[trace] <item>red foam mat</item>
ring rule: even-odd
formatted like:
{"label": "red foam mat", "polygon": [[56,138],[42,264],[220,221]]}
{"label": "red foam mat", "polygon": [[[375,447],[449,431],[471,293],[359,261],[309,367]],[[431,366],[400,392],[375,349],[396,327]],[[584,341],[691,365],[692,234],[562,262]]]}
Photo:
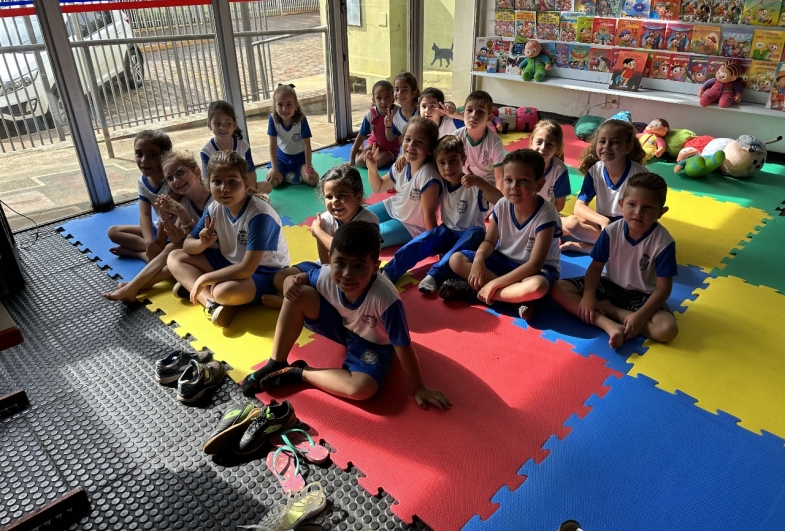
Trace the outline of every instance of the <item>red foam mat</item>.
{"label": "red foam mat", "polygon": [[[589,144],[575,137],[574,127],[570,125],[561,125],[564,135],[564,141],[565,157],[564,162],[573,167],[579,167],[578,159],[579,155]],[[529,147],[529,137],[503,145],[508,152]]]}
{"label": "red foam mat", "polygon": [[[454,404],[449,412],[419,409],[411,394],[411,388],[400,364],[396,360],[380,393],[368,402],[357,403],[335,398],[313,388],[301,387],[276,390],[272,397],[291,400],[299,417],[319,431],[320,435],[334,448],[333,461],[340,467],[356,466],[364,475],[359,483],[374,495],[380,488],[397,500],[391,511],[409,523],[415,515],[436,530],[459,530],[474,514],[486,520],[498,507],[489,500],[505,484],[515,490],[525,479],[516,472],[531,457],[538,463],[548,455],[541,447],[553,433],[562,439],[570,431],[563,424],[574,412],[583,417],[589,409],[583,404],[592,394],[605,395],[604,381],[611,375],[620,375],[604,366],[602,358],[585,358],[572,353],[566,343],[552,343],[540,338],[537,332],[510,325],[510,318],[493,314],[480,307],[447,306],[439,299],[426,299],[413,287],[402,294],[412,334],[426,383],[445,392]],[[344,353],[343,347],[319,337],[301,349],[295,345],[290,361],[300,358],[317,367],[341,366]],[[260,394],[259,398],[266,401],[271,397]]]}

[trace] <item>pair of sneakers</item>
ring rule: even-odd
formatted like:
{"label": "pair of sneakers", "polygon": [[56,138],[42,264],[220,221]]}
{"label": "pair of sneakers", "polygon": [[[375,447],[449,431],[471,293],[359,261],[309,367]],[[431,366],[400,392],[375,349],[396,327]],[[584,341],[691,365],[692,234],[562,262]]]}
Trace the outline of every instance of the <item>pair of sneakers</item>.
{"label": "pair of sneakers", "polygon": [[280,404],[273,402],[260,408],[251,403],[247,403],[233,408],[227,411],[219,422],[215,429],[203,446],[203,451],[207,454],[217,454],[231,451],[238,455],[243,456],[254,454],[267,444],[270,437],[293,427],[298,421],[293,407],[289,401],[284,401]]}
{"label": "pair of sneakers", "polygon": [[[204,311],[214,325],[223,328],[227,327],[231,324],[236,312],[236,306],[226,306],[216,303],[213,299],[208,299],[207,305],[204,307]],[[176,282],[172,291],[174,296],[179,299],[184,300],[190,299],[190,291],[185,288],[180,282]]]}
{"label": "pair of sneakers", "polygon": [[[478,291],[473,288],[467,280],[452,278],[445,281],[439,288],[438,296],[444,300],[458,300],[472,303],[477,302]],[[518,306],[518,314],[520,318],[527,322],[533,319],[535,315],[536,301],[528,301]]]}
{"label": "pair of sneakers", "polygon": [[244,395],[250,397],[260,392],[269,390],[283,386],[296,384],[302,381],[303,370],[307,367],[307,363],[302,360],[298,360],[290,364],[286,361],[282,362],[278,362],[270,358],[265,366],[259,369],[246,377],[241,383],[241,390]]}
{"label": "pair of sneakers", "polygon": [[220,386],[225,378],[227,373],[223,363],[216,361],[210,361],[211,353],[204,351],[192,353],[181,351],[174,351],[162,359],[157,361],[155,365],[155,380],[162,385],[166,385],[177,382],[177,399],[184,403],[192,403],[198,401],[207,393]]}

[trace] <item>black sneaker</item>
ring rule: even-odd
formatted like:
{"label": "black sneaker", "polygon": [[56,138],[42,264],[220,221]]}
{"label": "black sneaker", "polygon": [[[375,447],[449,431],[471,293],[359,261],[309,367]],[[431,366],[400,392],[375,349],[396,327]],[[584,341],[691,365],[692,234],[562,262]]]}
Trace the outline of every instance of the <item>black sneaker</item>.
{"label": "black sneaker", "polygon": [[245,404],[227,411],[219,422],[215,429],[203,446],[203,451],[207,454],[216,454],[221,452],[225,448],[234,446],[252,421],[263,411],[250,403]]}
{"label": "black sneaker", "polygon": [[477,292],[466,280],[460,279],[448,279],[439,287],[439,297],[445,300],[462,300],[471,302],[475,302],[477,299]]}
{"label": "black sneaker", "polygon": [[155,380],[162,385],[170,384],[178,380],[193,359],[201,363],[209,361],[211,357],[211,353],[206,351],[202,351],[194,353],[190,353],[182,351],[173,351],[164,358],[155,362]]}
{"label": "black sneaker", "polygon": [[288,366],[288,362],[278,362],[270,358],[265,366],[255,371],[241,381],[241,389],[244,396],[251,397],[257,393],[261,392],[260,381],[265,377],[271,373]]}
{"label": "black sneaker", "polygon": [[180,282],[176,282],[173,287],[173,294],[177,299],[185,300],[190,299],[190,291],[185,288]]}
{"label": "black sneaker", "polygon": [[289,401],[285,401],[280,404],[273,404],[263,407],[259,415],[253,420],[248,428],[243,435],[236,450],[237,455],[249,455],[261,449],[267,442],[270,436],[283,430],[290,429],[298,422],[293,408]]}
{"label": "black sneaker", "polygon": [[177,391],[177,396],[178,400],[184,403],[192,403],[198,401],[204,394],[204,393],[220,386],[226,376],[226,369],[222,362],[214,361],[204,364],[199,363],[195,360],[191,360],[189,366],[178,380]]}
{"label": "black sneaker", "polygon": [[302,382],[302,378],[303,368],[308,365],[302,360],[298,360],[288,366],[271,373],[264,377],[259,383],[262,391],[267,391],[282,386],[291,385]]}
{"label": "black sneaker", "polygon": [[536,311],[536,301],[529,301],[519,306],[518,311],[520,318],[527,322],[531,320],[535,317]]}
{"label": "black sneaker", "polygon": [[216,303],[213,299],[208,299],[207,307],[205,305],[205,311],[210,317],[212,323],[216,326],[223,328],[228,327],[231,323],[236,312],[236,306],[226,306]]}

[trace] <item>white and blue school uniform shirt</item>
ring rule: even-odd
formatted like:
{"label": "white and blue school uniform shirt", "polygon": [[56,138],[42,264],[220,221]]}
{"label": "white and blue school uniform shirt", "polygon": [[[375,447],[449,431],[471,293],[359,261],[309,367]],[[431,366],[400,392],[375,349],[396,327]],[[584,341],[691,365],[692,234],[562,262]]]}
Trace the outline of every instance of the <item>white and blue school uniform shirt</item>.
{"label": "white and blue school uniform shirt", "polygon": [[354,303],[349,303],[337,285],[330,277],[331,265],[324,265],[320,268],[309,272],[309,282],[337,311],[341,316],[346,330],[368,342],[378,345],[409,346],[411,342],[407,320],[402,302],[395,286],[383,275],[376,275],[364,292]]}
{"label": "white and blue school uniform shirt", "polygon": [[139,201],[146,202],[152,206],[152,219],[154,228],[158,218],[160,218],[160,211],[155,205],[155,201],[159,195],[168,195],[170,192],[170,188],[162,178],[162,180],[157,187],[153,186],[144,174],[142,174],[137,181],[138,189],[138,197]]}
{"label": "white and blue school uniform shirt", "polygon": [[603,276],[625,289],[651,294],[656,287],[656,277],[673,277],[677,275],[675,241],[665,228],[657,221],[638,241],[630,238],[627,223],[622,219],[610,224],[602,231],[591,253],[592,259],[605,264]]}
{"label": "white and blue school uniform shirt", "polygon": [[599,161],[589,169],[585,177],[578,199],[583,201],[588,205],[596,196],[596,212],[614,221],[621,218],[622,210],[619,203],[629,178],[636,174],[646,172],[645,167],[629,159],[623,174],[618,183],[613,184],[603,162]]}
{"label": "white and blue school uniform shirt", "polygon": [[465,127],[465,124],[463,120],[455,119],[447,116],[441,115],[438,123],[439,133],[439,138],[449,135],[454,135],[458,129]]}
{"label": "white and blue school uniform shirt", "polygon": [[560,258],[559,239],[562,233],[560,216],[554,205],[538,196],[536,209],[527,220],[520,220],[516,218],[513,204],[503,197],[495,204],[492,216],[498,227],[499,239],[495,250],[517,263],[523,264],[529,261],[537,234],[543,230],[553,227],[555,230],[544,265],[560,273]]}
{"label": "white and blue school uniform shirt", "polygon": [[482,191],[479,187],[473,186],[465,189],[459,181],[455,186],[446,181],[443,181],[444,189],[441,199],[441,218],[442,224],[452,231],[464,231],[473,226],[485,228],[485,219],[491,207],[490,203],[483,197]]}
{"label": "white and blue school uniform shirt", "polygon": [[486,127],[484,130],[483,136],[478,142],[474,142],[469,135],[466,126],[455,131],[454,135],[462,140],[464,144],[466,155],[466,162],[463,169],[464,173],[477,175],[495,186],[494,168],[502,165],[505,154],[501,139],[497,133]]}
{"label": "white and blue school uniform shirt", "polygon": [[228,208],[216,202],[210,204],[197,224],[191,232],[191,237],[198,238],[200,232],[205,226],[208,214],[215,222],[214,229],[218,237],[217,243],[222,256],[232,264],[240,263],[247,251],[264,251],[265,253],[259,266],[274,269],[280,269],[289,265],[290,259],[287,243],[284,237],[280,219],[277,213],[269,204],[255,196],[249,196],[238,215],[233,217]]}
{"label": "white and blue school uniform shirt", "polygon": [[383,203],[390,217],[399,221],[403,224],[413,238],[425,231],[424,215],[422,211],[421,196],[430,186],[437,186],[439,195],[442,193],[442,181],[434,165],[429,162],[412,174],[410,163],[399,173],[392,167],[389,174],[391,179],[395,185],[397,192],[395,196],[385,199]]}
{"label": "white and blue school uniform shirt", "polygon": [[[255,171],[255,164],[252,158],[250,145],[244,140],[233,136],[233,145],[232,150],[240,154],[246,160],[247,166],[247,173],[251,173]],[[200,157],[202,165],[202,174],[206,180],[208,177],[208,172],[207,170],[209,161],[214,154],[220,151],[214,138],[208,141],[202,149],[200,153]]]}
{"label": "white and blue school uniform shirt", "polygon": [[564,162],[555,157],[552,157],[550,166],[546,169],[544,178],[545,182],[543,186],[538,193],[541,197],[554,204],[557,197],[565,197],[571,194],[571,190],[568,169]]}
{"label": "white and blue school uniform shirt", "polygon": [[[334,236],[338,229],[343,223],[335,218],[327,210],[320,215],[321,223],[321,229],[331,236]],[[376,214],[362,207],[361,206],[359,212],[349,221],[365,221],[373,224],[378,227],[380,222]]]}
{"label": "white and blue school uniform shirt", "polygon": [[401,106],[400,108],[399,106],[397,112],[394,113],[393,118],[392,132],[397,137],[402,135],[405,127],[411,117],[418,116],[419,116],[419,108],[415,107],[413,114],[410,118],[406,118],[403,114]]}
{"label": "white and blue school uniform shirt", "polygon": [[311,138],[312,134],[306,116],[302,117],[299,122],[293,123],[287,128],[283,123],[275,120],[272,113],[269,117],[267,135],[277,137],[277,156],[278,168],[280,172],[288,182],[300,183],[300,171],[305,162],[305,145],[303,140]]}
{"label": "white and blue school uniform shirt", "polygon": [[211,203],[215,200],[209,194],[203,206],[199,206],[186,196],[182,196],[179,202],[184,208],[186,212],[186,217],[188,217],[196,223],[203,216],[204,210],[208,208]]}

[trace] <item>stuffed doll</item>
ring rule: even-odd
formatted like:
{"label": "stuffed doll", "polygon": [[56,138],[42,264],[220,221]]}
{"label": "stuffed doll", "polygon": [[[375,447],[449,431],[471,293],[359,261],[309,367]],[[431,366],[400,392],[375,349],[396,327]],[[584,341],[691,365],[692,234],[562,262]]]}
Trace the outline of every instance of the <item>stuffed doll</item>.
{"label": "stuffed doll", "polygon": [[637,134],[637,137],[646,154],[644,163],[655,157],[661,157],[665,151],[666,145],[664,138],[670,129],[669,124],[666,119],[655,119],[648,124],[642,133]]}
{"label": "stuffed doll", "polygon": [[720,138],[714,139],[708,136],[696,137],[688,141],[678,155],[674,171],[678,172],[683,169],[689,177],[702,177],[718,169],[725,175],[742,179],[750,177],[761,169],[767,158],[767,145],[781,140],[782,136],[763,142],[750,135],[742,135],[738,139]]}
{"label": "stuffed doll", "polygon": [[717,102],[720,108],[728,108],[732,103],[740,103],[743,92],[743,84],[737,79],[742,75],[741,66],[735,62],[725,62],[718,69],[714,78],[710,79],[703,84],[697,95],[700,99],[700,105],[704,107]]}
{"label": "stuffed doll", "polygon": [[544,79],[546,70],[551,70],[550,58],[543,52],[541,44],[535,40],[530,40],[525,44],[524,51],[524,59],[520,65],[522,73],[522,78],[525,82],[533,79],[538,82]]}

